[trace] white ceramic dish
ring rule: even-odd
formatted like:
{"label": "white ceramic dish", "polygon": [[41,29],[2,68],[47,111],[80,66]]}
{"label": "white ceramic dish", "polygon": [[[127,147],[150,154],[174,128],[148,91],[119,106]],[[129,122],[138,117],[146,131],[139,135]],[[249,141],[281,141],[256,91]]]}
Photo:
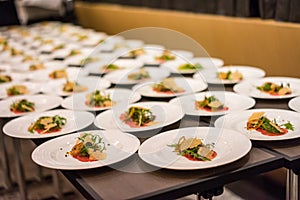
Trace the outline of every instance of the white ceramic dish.
{"label": "white ceramic dish", "polygon": [[[235,161],[245,156],[251,149],[251,143],[249,139],[243,135],[235,131],[227,129],[221,129],[209,127],[191,127],[187,128],[177,129],[161,133],[150,138],[143,142],[139,149],[138,153],[142,160],[143,160],[147,163],[157,167],[176,170],[194,170],[211,168],[221,166]],[[170,147],[167,145],[176,144],[181,136],[188,138],[194,137],[202,139],[205,144],[215,144],[214,150],[218,155],[210,161],[192,161],[174,152],[174,147]]]}

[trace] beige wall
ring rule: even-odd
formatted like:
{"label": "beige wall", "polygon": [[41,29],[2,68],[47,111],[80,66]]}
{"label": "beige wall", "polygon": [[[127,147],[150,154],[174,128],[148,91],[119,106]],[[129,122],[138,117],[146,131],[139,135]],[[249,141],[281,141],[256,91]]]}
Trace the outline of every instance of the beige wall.
{"label": "beige wall", "polygon": [[[91,28],[111,34],[116,34],[131,29],[142,27],[161,27],[175,30],[187,35],[202,45],[211,56],[223,58],[226,64],[240,64],[256,66],[260,67],[266,70],[268,76],[287,76],[300,77],[300,24],[284,23],[268,20],[235,18],[220,16],[206,15],[191,13],[141,8],[104,4],[100,4],[81,2],[76,2],[75,7],[79,22],[82,26]],[[151,39],[161,38],[161,42],[169,48],[179,48],[191,50],[195,49],[192,44],[181,43],[170,37],[153,33],[154,37],[146,37],[142,35],[127,34],[128,38],[138,38],[145,39],[147,43],[152,43]]]}

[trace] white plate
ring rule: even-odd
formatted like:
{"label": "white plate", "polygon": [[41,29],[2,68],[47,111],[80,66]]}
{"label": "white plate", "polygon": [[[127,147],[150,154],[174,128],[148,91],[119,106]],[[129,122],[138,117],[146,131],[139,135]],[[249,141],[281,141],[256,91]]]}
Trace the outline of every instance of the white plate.
{"label": "white plate", "polygon": [[[110,110],[105,111],[97,115],[94,123],[98,128],[105,129],[114,129],[118,128],[125,132],[136,132],[157,129],[174,123],[182,118],[184,114],[179,106],[164,102],[140,102],[142,103],[137,103],[125,106],[123,104],[119,107],[117,106]],[[126,112],[130,106],[138,106],[151,109],[152,112],[156,117],[153,124],[149,126],[134,128],[129,127],[127,124],[120,120],[120,115]]]}
{"label": "white plate", "polygon": [[[92,76],[89,76],[85,77],[78,77],[76,80],[76,82],[83,86],[85,86],[89,89],[86,91],[92,91],[98,89],[98,90],[102,90],[107,88],[110,87],[111,83],[107,80],[100,77]],[[55,94],[61,96],[68,96],[74,94],[73,92],[67,92],[63,91],[63,87],[66,81],[67,80],[62,79],[61,80],[53,81],[42,85],[41,92],[48,94]]]}
{"label": "white plate", "polygon": [[[219,118],[215,121],[215,127],[222,128],[226,128],[237,131],[246,135],[252,140],[272,141],[277,140],[284,140],[296,138],[300,138],[300,124],[299,120],[300,116],[300,113],[295,112],[287,110],[273,109],[251,109],[253,110],[242,111],[228,114],[223,116]],[[265,116],[272,120],[276,119],[277,123],[281,124],[285,123],[290,122],[294,125],[294,131],[288,130],[288,133],[278,136],[270,136],[264,135],[257,131],[253,130],[247,130],[246,125],[248,118],[255,112],[265,112]]]}
{"label": "white plate", "polygon": [[[214,116],[221,115],[237,111],[240,111],[248,109],[254,106],[255,104],[255,100],[249,97],[240,95],[237,94],[232,92],[218,91],[211,91],[209,92],[205,92],[182,96],[170,100],[170,104],[171,103],[181,106],[186,114],[190,115],[203,116]],[[213,95],[221,101],[224,105],[225,106],[229,108],[225,111],[211,112],[203,110],[199,110],[195,108],[195,101],[197,101],[204,100],[205,96],[211,96]]]}
{"label": "white plate", "polygon": [[299,112],[300,112],[300,97],[296,97],[296,98],[291,99],[288,104],[289,108],[291,108],[291,109],[296,111]]}
{"label": "white plate", "polygon": [[171,74],[170,73],[168,70],[152,67],[145,67],[144,69],[149,73],[150,77],[149,79],[145,80],[132,80],[128,79],[128,75],[136,72],[140,69],[124,70],[120,70],[112,72],[104,76],[104,78],[108,80],[114,84],[134,84],[143,82],[148,81],[157,81],[167,77]]}
{"label": "white plate", "polygon": [[[71,96],[64,99],[61,105],[65,108],[67,109],[76,110],[97,111],[106,110],[106,109],[110,109],[112,107],[90,107],[85,104],[86,99],[86,95],[90,93],[91,92],[87,92],[83,93],[75,94]],[[127,89],[120,89],[116,88],[114,89],[110,89],[102,91],[106,94],[110,94],[111,100],[115,103],[114,106],[118,106],[120,104],[125,104],[126,106],[131,103],[133,103],[139,100],[140,100],[141,96],[137,93],[133,93],[131,90]]]}
{"label": "white plate", "polygon": [[28,89],[29,93],[27,95],[35,94],[40,92],[40,85],[36,83],[26,82],[11,82],[9,83],[5,83],[0,85],[0,99],[6,98],[10,96],[7,96],[7,92],[6,90],[12,86],[15,85],[23,85]]}
{"label": "white plate", "polygon": [[[256,78],[260,78],[265,76],[265,71],[259,68],[247,66],[225,66],[220,68],[212,70],[205,70],[201,71],[202,76],[204,76],[206,80],[209,84],[234,84],[240,82],[240,80],[221,80],[217,77],[217,73],[220,72],[224,72],[233,71],[231,72],[239,71],[243,76],[243,80],[247,80]],[[198,72],[197,74],[194,75],[194,78],[198,78],[200,76]]]}
{"label": "white plate", "polygon": [[[55,70],[44,69],[42,70],[34,71],[28,75],[28,79],[39,82],[47,82],[55,80],[59,80],[57,79],[51,79],[49,76],[49,74],[53,72]],[[86,76],[88,75],[88,71],[83,68],[75,67],[67,67],[66,70],[68,77],[69,80],[71,81],[76,80],[81,77]],[[66,79],[64,78],[58,78],[61,79]]]}
{"label": "white plate", "polygon": [[[284,99],[293,97],[298,96],[300,95],[300,79],[295,78],[283,77],[264,77],[266,78],[257,79],[246,81],[242,81],[241,83],[237,84],[233,87],[233,90],[238,93],[250,96],[255,98],[266,99]],[[279,96],[271,95],[267,93],[260,91],[255,87],[260,86],[266,82],[272,82],[280,85],[282,83],[289,83],[292,91],[292,93],[287,95]]]}
{"label": "white plate", "polygon": [[207,84],[201,79],[197,79],[187,78],[177,77],[179,78],[174,78],[175,83],[186,91],[179,93],[167,93],[157,92],[152,89],[153,84],[160,82],[159,81],[155,82],[154,81],[141,83],[133,87],[133,90],[139,93],[143,96],[150,97],[165,98],[188,94],[205,90],[207,88]]}
{"label": "white plate", "polygon": [[[138,138],[131,134],[124,133],[117,130],[109,130],[105,131],[95,130],[91,130],[63,136],[50,140],[35,148],[31,156],[34,162],[41,166],[54,169],[67,170],[76,170],[96,168],[113,164],[123,160],[129,157],[134,154],[137,150],[140,144]],[[76,159],[71,156],[66,156],[66,152],[70,151],[76,142],[81,133],[85,133],[86,132],[101,136],[103,140],[106,145],[106,159],[97,161],[89,162],[82,162]]]}
{"label": "white plate", "polygon": [[[151,165],[158,167],[177,170],[191,170],[211,168],[231,163],[245,156],[251,150],[251,141],[243,135],[235,131],[227,129],[219,129],[211,127],[188,127],[190,128],[185,128],[173,130],[161,133],[150,138],[143,142],[139,149],[138,153],[142,160]],[[215,158],[210,161],[192,161],[174,152],[174,147],[167,146],[178,142],[179,138],[183,136],[187,138],[195,137],[203,139],[205,144],[210,144],[215,143],[214,151],[218,154]]]}
{"label": "white plate", "polygon": [[[84,68],[89,72],[93,74],[102,74],[107,73],[103,67],[106,65],[110,64],[114,64],[120,67],[122,69],[118,69],[120,70],[125,69],[130,69],[139,68],[143,66],[143,64],[140,60],[134,59],[118,59],[114,61],[111,59],[105,59],[107,60],[102,60],[98,62],[94,62],[86,65]],[[114,71],[118,71],[118,70],[114,70]]]}
{"label": "white plate", "polygon": [[[63,99],[61,97],[48,95],[23,95],[21,96],[17,96],[13,97],[0,101],[0,117],[15,117],[23,115],[35,113],[39,112],[43,112],[43,111],[52,109],[58,107],[61,103]],[[15,102],[22,99],[25,99],[35,104],[35,110],[32,112],[17,113],[17,114],[11,111],[10,110],[10,105]]]}
{"label": "white plate", "polygon": [[[53,110],[40,113],[30,114],[32,115],[26,115],[12,120],[7,123],[3,128],[3,132],[9,136],[17,138],[30,139],[44,138],[53,137],[74,132],[75,131],[80,130],[92,124],[95,118],[93,114],[85,111],[75,111],[59,109],[60,110]],[[42,116],[53,116],[58,115],[66,118],[67,120],[66,125],[62,127],[61,131],[46,134],[30,133],[28,130],[29,125]]]}
{"label": "white plate", "polygon": [[[164,68],[170,69],[172,73],[181,74],[191,74],[196,72],[199,71],[211,69],[215,69],[221,67],[224,63],[224,61],[220,59],[216,58],[202,57],[196,57],[198,58],[193,58],[188,60],[188,62],[185,60],[180,60],[170,61],[162,64],[161,67]],[[200,64],[203,68],[201,69],[197,69],[179,70],[178,68],[179,66],[184,64],[188,64],[188,63],[196,65],[196,64]]]}

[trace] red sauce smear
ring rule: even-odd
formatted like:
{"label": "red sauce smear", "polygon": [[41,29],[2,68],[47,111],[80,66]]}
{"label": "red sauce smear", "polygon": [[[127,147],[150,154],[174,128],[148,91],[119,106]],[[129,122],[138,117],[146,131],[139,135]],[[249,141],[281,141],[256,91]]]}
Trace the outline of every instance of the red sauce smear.
{"label": "red sauce smear", "polygon": [[180,93],[184,92],[184,90],[176,92],[170,91],[172,90],[168,91],[160,91],[155,88],[151,88],[153,89],[153,91],[160,93],[169,94]]}
{"label": "red sauce smear", "polygon": [[90,157],[85,157],[78,155],[72,157],[74,157],[74,158],[82,162],[91,162],[96,160],[92,160],[88,158]]}
{"label": "red sauce smear", "polygon": [[126,115],[125,113],[124,113],[120,115],[120,120],[121,120],[130,127],[133,128],[138,128],[148,126],[150,125],[147,124],[141,126],[137,125],[134,121],[130,120],[127,120]]}
{"label": "red sauce smear", "polygon": [[225,106],[224,105],[223,109],[219,109],[214,111],[210,108],[208,107],[200,108],[208,112],[218,112],[225,111],[229,110],[229,108]]}
{"label": "red sauce smear", "polygon": [[35,129],[36,132],[40,134],[45,134],[57,132],[61,130],[61,128],[57,129],[55,129],[42,133],[44,130],[45,129]]}
{"label": "red sauce smear", "polygon": [[284,132],[282,133],[272,133],[268,132],[265,130],[258,128],[260,129],[256,129],[256,130],[264,135],[271,136],[280,136],[285,134],[288,133],[288,130],[283,128],[280,129]]}
{"label": "red sauce smear", "polygon": [[[13,113],[17,114],[26,113],[24,111],[12,110],[11,110]],[[33,112],[35,110],[31,111],[26,111],[29,112]]]}
{"label": "red sauce smear", "polygon": [[[195,158],[189,154],[187,154],[183,156],[192,161],[205,161],[207,160],[203,160]],[[217,156],[217,152],[215,151],[213,151],[212,158],[213,159]]]}
{"label": "red sauce smear", "polygon": [[292,93],[288,93],[281,95],[277,93],[273,93],[261,90],[263,92],[273,96],[283,96],[291,94]]}

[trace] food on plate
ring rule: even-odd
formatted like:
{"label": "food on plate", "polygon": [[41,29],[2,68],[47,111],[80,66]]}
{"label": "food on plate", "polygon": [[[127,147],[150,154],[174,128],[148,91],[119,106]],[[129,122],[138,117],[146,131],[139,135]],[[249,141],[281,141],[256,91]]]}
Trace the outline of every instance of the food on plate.
{"label": "food on plate", "polygon": [[160,62],[163,62],[173,60],[177,59],[176,58],[176,56],[172,54],[169,50],[164,50],[160,56],[157,56],[154,58]]}
{"label": "food on plate", "polygon": [[292,93],[292,91],[290,87],[289,83],[284,86],[284,84],[282,83],[279,85],[272,82],[266,82],[260,86],[257,86],[256,88],[261,91],[267,93],[271,95],[279,95],[277,96],[287,95]]}
{"label": "food on plate", "polygon": [[32,112],[35,110],[35,103],[27,100],[28,99],[21,99],[19,100],[18,100],[14,102],[10,105],[10,111],[11,111],[17,114],[17,113]]}
{"label": "food on plate", "polygon": [[106,149],[106,145],[103,140],[99,135],[95,135],[90,133],[82,133],[77,139],[76,144],[73,146],[71,151],[66,153],[66,156],[70,155],[74,158],[82,162],[88,162],[102,160],[106,159],[106,155],[105,151]]}
{"label": "food on plate", "polygon": [[6,91],[8,96],[22,95],[26,94],[30,93],[29,92],[26,86],[24,85],[12,85],[11,87],[7,88],[7,90]]}
{"label": "food on plate", "polygon": [[32,133],[35,131],[40,134],[44,134],[49,133],[60,131],[67,121],[67,119],[58,115],[53,115],[55,116],[42,116],[40,117],[28,127],[28,131]]}
{"label": "food on plate", "polygon": [[146,69],[142,68],[143,69],[140,69],[136,72],[131,73],[128,75],[128,79],[133,80],[145,80],[150,78],[150,74],[149,73]]}
{"label": "food on plate", "polygon": [[226,72],[219,72],[217,73],[217,77],[221,80],[239,81],[243,79],[243,74],[238,71],[232,71],[230,70]]}
{"label": "food on plate", "polygon": [[203,66],[201,64],[197,63],[195,64],[187,63],[185,64],[179,65],[177,69],[180,71],[187,70],[198,70],[203,69]]}
{"label": "food on plate", "polygon": [[53,79],[65,78],[69,78],[66,76],[68,76],[66,71],[65,69],[61,69],[59,70],[55,70],[49,74],[49,77]]}
{"label": "food on plate", "polygon": [[32,71],[43,69],[45,69],[45,66],[41,63],[37,63],[39,64],[33,64],[29,66],[29,70]]}
{"label": "food on plate", "polygon": [[122,69],[120,66],[113,64],[110,64],[102,66],[102,68],[100,69],[104,70],[104,72],[108,73],[109,72],[117,70]]}
{"label": "food on plate", "polygon": [[11,48],[10,51],[10,55],[13,56],[23,55],[23,51],[19,50],[15,48]]}
{"label": "food on plate", "polygon": [[279,125],[276,119],[271,120],[264,116],[265,113],[263,112],[255,112],[248,118],[247,125],[247,130],[255,130],[265,135],[272,136],[277,136],[282,135],[288,133],[288,130],[294,131],[294,125],[289,122],[282,124]]}
{"label": "food on plate", "polygon": [[185,91],[184,89],[180,87],[175,83],[174,78],[166,78],[164,79],[160,82],[156,84],[155,83],[152,87],[153,90],[157,92],[168,93],[180,93]]}
{"label": "food on plate", "polygon": [[225,105],[218,100],[215,96],[205,96],[204,100],[196,101],[195,102],[195,108],[198,110],[203,110],[211,112],[225,111],[228,110],[228,107],[224,106]]}
{"label": "food on plate", "polygon": [[81,51],[77,50],[71,50],[69,54],[66,56],[68,57],[81,54]]}
{"label": "food on plate", "polygon": [[87,64],[93,62],[95,62],[99,60],[99,58],[95,57],[89,57],[82,59],[80,62],[81,65]]}
{"label": "food on plate", "polygon": [[135,57],[145,54],[145,50],[142,48],[137,48],[139,49],[132,50],[129,52],[129,56],[131,57]]}
{"label": "food on plate", "polygon": [[12,82],[10,81],[12,81],[12,77],[8,75],[0,75],[0,83]]}
{"label": "food on plate", "polygon": [[175,148],[175,152],[177,152],[179,156],[180,155],[185,157],[190,160],[195,161],[210,161],[216,157],[217,156],[217,152],[211,149],[214,147],[214,144],[204,144],[201,138],[190,138],[186,139],[184,135],[179,139],[178,143],[169,145],[167,146],[173,147]]}
{"label": "food on plate", "polygon": [[153,124],[156,117],[152,113],[150,109],[136,106],[131,106],[128,110],[128,111],[122,114],[121,113],[120,119],[128,125],[133,128],[141,127],[145,126],[149,126]]}
{"label": "food on plate", "polygon": [[88,90],[89,89],[85,86],[83,86],[78,83],[74,81],[70,81],[66,80],[68,81],[63,85],[63,91],[66,92],[75,92],[73,93],[79,92],[83,92]]}
{"label": "food on plate", "polygon": [[114,105],[116,103],[114,102],[113,102],[110,96],[110,94],[105,94],[105,93],[98,90],[95,90],[95,91],[91,93],[86,95],[86,100],[85,104],[88,106],[93,107],[110,107]]}

